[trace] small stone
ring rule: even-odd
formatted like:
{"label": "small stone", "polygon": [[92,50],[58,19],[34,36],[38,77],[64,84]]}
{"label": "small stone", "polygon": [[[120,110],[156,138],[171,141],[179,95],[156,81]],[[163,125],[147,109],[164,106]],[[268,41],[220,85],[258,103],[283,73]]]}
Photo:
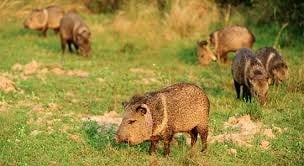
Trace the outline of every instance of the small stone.
{"label": "small stone", "polygon": [[229,155],[236,155],[237,154],[237,150],[232,148],[230,149],[228,149],[227,152]]}
{"label": "small stone", "polygon": [[267,141],[263,140],[260,144],[260,147],[265,150],[267,150],[269,147],[270,143]]}
{"label": "small stone", "polygon": [[33,130],[30,134],[31,136],[35,136],[41,133],[41,131],[37,130]]}

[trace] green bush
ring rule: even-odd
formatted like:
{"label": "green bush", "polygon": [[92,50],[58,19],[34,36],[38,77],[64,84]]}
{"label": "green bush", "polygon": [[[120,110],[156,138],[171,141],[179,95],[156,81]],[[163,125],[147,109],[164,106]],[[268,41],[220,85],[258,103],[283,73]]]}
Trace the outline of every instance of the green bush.
{"label": "green bush", "polygon": [[85,3],[88,9],[93,12],[96,13],[113,13],[119,9],[120,9],[123,3],[123,0],[87,0]]}
{"label": "green bush", "polygon": [[294,33],[298,34],[300,33],[304,36],[304,1],[300,0],[280,0],[282,1],[276,0],[215,0],[219,7],[226,8],[230,5],[239,8],[243,8],[244,6],[246,12],[250,11],[250,16],[256,23],[261,24],[269,24],[269,22],[273,22],[282,25],[288,22],[288,29]]}

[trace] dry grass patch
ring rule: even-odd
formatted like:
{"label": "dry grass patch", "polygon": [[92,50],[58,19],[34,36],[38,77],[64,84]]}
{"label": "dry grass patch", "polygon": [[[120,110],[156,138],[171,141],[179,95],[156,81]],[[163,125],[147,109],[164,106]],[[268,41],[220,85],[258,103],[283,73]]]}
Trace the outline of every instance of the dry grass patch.
{"label": "dry grass patch", "polygon": [[55,64],[47,65],[40,62],[38,62],[34,60],[32,60],[32,61],[28,63],[23,65],[18,63],[14,64],[11,68],[11,70],[15,73],[19,73],[19,77],[26,80],[27,79],[31,76],[36,75],[38,75],[39,78],[43,78],[44,75],[48,73],[59,76],[64,76],[77,77],[84,78],[89,76],[89,73],[85,71],[77,69],[75,70],[68,70],[62,69],[64,68],[57,64]]}
{"label": "dry grass patch", "polygon": [[[270,140],[276,138],[274,131],[277,133],[281,133],[288,128],[282,129],[273,125],[272,128],[268,128],[260,122],[253,122],[248,114],[244,116],[238,117],[230,117],[227,122],[224,123],[224,128],[238,130],[236,131],[229,131],[222,133],[224,134],[214,135],[210,134],[208,138],[208,142],[211,143],[219,142],[222,143],[226,141],[230,141],[235,144],[240,146],[251,147],[253,146],[252,141],[255,135],[260,135]],[[270,143],[268,141],[264,140],[261,143],[260,147],[263,149],[267,149],[268,148]]]}
{"label": "dry grass patch", "polygon": [[165,24],[165,37],[168,39],[172,39],[196,36],[207,35],[209,31],[209,24],[219,21],[219,11],[214,3],[209,1],[197,1],[193,0],[185,1],[180,1],[178,0],[173,3],[171,11],[166,15]]}
{"label": "dry grass patch", "polygon": [[4,93],[12,92],[16,92],[16,87],[15,83],[11,80],[3,76],[0,76],[0,90],[6,92]]}

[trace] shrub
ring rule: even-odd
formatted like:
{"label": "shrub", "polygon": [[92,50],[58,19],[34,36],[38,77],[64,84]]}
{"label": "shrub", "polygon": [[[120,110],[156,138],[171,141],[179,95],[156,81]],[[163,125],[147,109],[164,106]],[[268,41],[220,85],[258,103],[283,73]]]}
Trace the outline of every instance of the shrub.
{"label": "shrub", "polygon": [[95,13],[113,13],[119,9],[120,9],[123,3],[123,0],[86,0],[85,3],[85,4],[89,10]]}

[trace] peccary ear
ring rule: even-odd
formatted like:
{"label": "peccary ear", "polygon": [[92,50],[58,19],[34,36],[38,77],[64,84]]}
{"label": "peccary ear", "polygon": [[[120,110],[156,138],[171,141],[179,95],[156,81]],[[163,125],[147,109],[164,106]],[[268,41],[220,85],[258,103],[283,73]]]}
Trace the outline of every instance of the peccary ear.
{"label": "peccary ear", "polygon": [[269,76],[267,80],[269,85],[270,83],[271,85],[272,80]]}
{"label": "peccary ear", "polygon": [[128,102],[124,101],[121,103],[124,108],[126,107],[127,103]]}
{"label": "peccary ear", "polygon": [[250,77],[248,80],[251,85],[255,84],[254,83],[254,79],[256,79],[254,77]]}
{"label": "peccary ear", "polygon": [[207,44],[209,43],[205,40],[201,41],[200,42],[199,40],[198,45],[202,47],[203,46],[209,45]]}
{"label": "peccary ear", "polygon": [[136,109],[137,112],[141,112],[143,115],[147,113],[148,107],[146,104],[142,104],[136,108]]}

